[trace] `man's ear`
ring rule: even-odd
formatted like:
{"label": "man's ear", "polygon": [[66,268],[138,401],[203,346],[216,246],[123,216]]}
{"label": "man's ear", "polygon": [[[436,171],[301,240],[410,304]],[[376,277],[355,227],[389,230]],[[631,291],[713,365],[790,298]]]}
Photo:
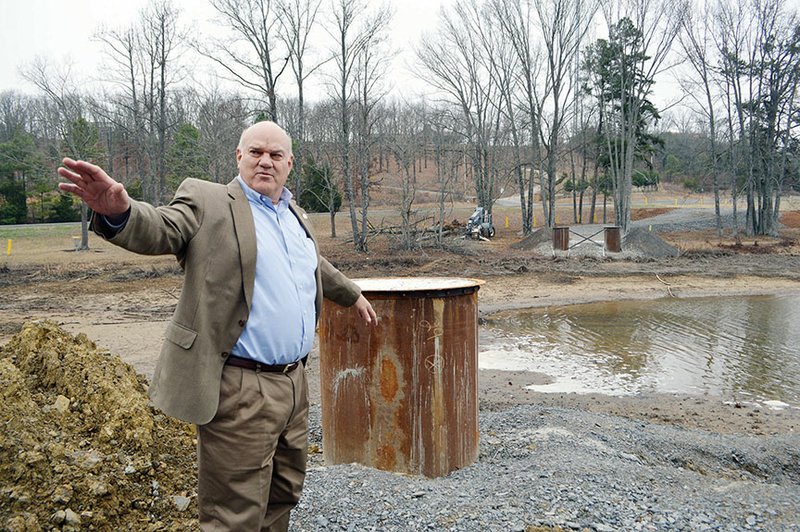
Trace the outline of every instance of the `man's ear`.
{"label": "man's ear", "polygon": [[240,148],[238,146],[235,151],[237,164],[239,163],[242,157],[242,152]]}

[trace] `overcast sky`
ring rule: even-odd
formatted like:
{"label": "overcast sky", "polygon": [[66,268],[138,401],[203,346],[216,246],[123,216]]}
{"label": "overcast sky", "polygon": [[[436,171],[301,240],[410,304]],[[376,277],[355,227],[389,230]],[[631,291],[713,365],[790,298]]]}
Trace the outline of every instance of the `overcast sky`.
{"label": "overcast sky", "polygon": [[[103,45],[92,38],[100,27],[121,28],[129,26],[147,4],[147,0],[0,0],[0,91],[11,89],[26,93],[35,93],[36,89],[19,75],[19,67],[30,64],[37,56],[45,58],[51,65],[72,64],[73,79],[87,79],[86,89],[94,89],[102,75]],[[418,42],[422,33],[435,30],[442,5],[450,5],[460,0],[388,0],[395,13],[390,28],[390,36],[398,54],[388,77],[395,94],[413,99],[426,90],[424,84],[415,78],[406,66],[414,62],[410,47]],[[220,28],[212,22],[215,12],[206,0],[172,0],[181,11],[180,19],[183,25],[196,35],[206,35]],[[665,109],[680,98],[680,91],[673,77],[679,72],[673,71],[660,77],[656,86],[656,104]],[[202,66],[192,69],[194,84],[209,84],[209,75]],[[330,45],[330,38],[320,29],[318,37],[322,37],[324,42],[316,42],[316,48],[322,54]],[[279,89],[292,93],[289,72],[279,83]],[[324,97],[323,89],[317,85],[316,94],[312,85],[307,96],[312,99]],[[798,10],[800,0],[785,0],[784,8]],[[366,0],[376,6],[381,0]],[[323,0],[323,6],[329,6],[331,0]]]}
{"label": "overcast sky", "polygon": [[[120,28],[129,26],[147,4],[147,0],[0,0],[0,91],[12,89],[27,93],[34,93],[36,89],[19,75],[19,68],[30,63],[38,56],[44,57],[52,64],[73,64],[73,72],[84,73],[93,81],[101,76],[96,72],[102,63],[102,44],[93,40],[93,36],[100,27]],[[417,41],[422,32],[434,29],[441,5],[452,0],[392,0],[395,15],[391,25],[391,35],[396,47],[403,48]],[[181,22],[198,34],[214,28],[211,22],[215,13],[206,0],[172,0],[181,10]],[[407,61],[401,55],[396,62],[391,78],[403,79],[403,72],[398,72]],[[328,45],[326,41],[317,45],[320,50]],[[323,0],[323,6],[328,5],[328,0]]]}

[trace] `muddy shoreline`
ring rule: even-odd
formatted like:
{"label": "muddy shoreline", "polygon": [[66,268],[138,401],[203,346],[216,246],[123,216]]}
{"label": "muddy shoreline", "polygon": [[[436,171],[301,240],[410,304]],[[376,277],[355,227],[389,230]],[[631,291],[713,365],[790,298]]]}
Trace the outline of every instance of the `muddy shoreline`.
{"label": "muddy shoreline", "polygon": [[[618,300],[675,297],[733,296],[800,292],[800,258],[793,256],[747,256],[721,257],[712,255],[696,259],[682,258],[656,262],[587,261],[578,259],[537,261],[504,259],[456,262],[450,257],[443,257],[434,266],[416,267],[399,260],[377,272],[388,275],[424,275],[481,277],[485,282],[479,292],[479,312],[482,317],[505,310]],[[100,268],[93,271],[55,271],[51,275],[26,269],[6,268],[6,282],[0,288],[0,343],[4,343],[30,319],[53,319],[72,334],[84,333],[100,347],[120,356],[144,376],[151,377],[165,328],[183,281],[170,263],[159,258],[148,268],[133,266]],[[732,397],[661,396],[614,397],[596,394],[587,395],[538,393],[524,388],[548,377],[527,372],[481,370],[479,376],[480,410],[498,411],[522,404],[541,404],[606,413],[657,423],[666,423],[723,433],[792,434],[800,430],[800,409],[774,410],[759,404],[737,402]],[[313,360],[320,356],[315,346],[309,371],[312,403],[319,402],[319,377]],[[368,277],[369,264],[354,265],[342,260],[340,266],[350,277]]]}

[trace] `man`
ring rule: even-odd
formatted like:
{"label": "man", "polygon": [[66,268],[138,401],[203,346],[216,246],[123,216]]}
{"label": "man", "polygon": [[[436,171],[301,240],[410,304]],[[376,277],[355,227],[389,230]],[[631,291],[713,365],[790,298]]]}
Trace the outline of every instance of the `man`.
{"label": "man", "polygon": [[201,530],[288,530],[289,514],[299,499],[305,474],[308,406],[304,364],[311,346],[323,296],[345,306],[353,306],[368,325],[377,319],[374,310],[355,285],[319,255],[304,212],[290,203],[292,194],[284,187],[293,164],[290,136],[274,122],[259,122],[244,131],[236,151],[239,175],[226,186],[189,178],[181,184],[169,206],[157,207],[129,199],[124,187],[92,163],[64,159],[58,174],[72,182],[58,186],[82,198],[93,211],[92,229],[112,243],[141,254],[174,254],[185,271],[185,282],[178,305],[165,333],[165,340],[149,392],[154,404],[169,415],[198,425],[198,501]]}

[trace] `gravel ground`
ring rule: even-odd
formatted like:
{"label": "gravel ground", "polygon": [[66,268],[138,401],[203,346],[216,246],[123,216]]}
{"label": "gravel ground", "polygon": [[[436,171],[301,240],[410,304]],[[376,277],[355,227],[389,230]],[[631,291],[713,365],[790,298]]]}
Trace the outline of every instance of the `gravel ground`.
{"label": "gravel ground", "polygon": [[[311,455],[308,477],[302,501],[293,514],[292,530],[303,531],[329,530],[376,531],[439,530],[468,531],[584,530],[595,531],[630,530],[800,530],[800,441],[797,435],[766,436],[726,435],[569,409],[525,405],[498,412],[480,413],[480,456],[475,464],[437,479],[393,474],[355,464],[324,466],[320,454]],[[318,406],[311,407],[311,441],[322,447]]]}
{"label": "gravel ground", "polygon": [[[496,411],[480,411],[480,456],[475,464],[436,479],[390,473],[356,464],[325,466],[320,453],[311,455],[304,497],[293,515],[292,530],[404,531],[431,530],[474,531],[513,531],[580,530],[592,531],[641,530],[800,531],[800,436],[794,433],[754,436],[741,433],[723,434],[698,428],[657,423],[574,408],[521,404]],[[712,209],[681,209],[632,225],[655,232],[694,230],[716,227]],[[322,448],[319,406],[313,405],[310,418],[311,444]],[[543,238],[541,246],[550,254],[550,238]],[[580,255],[598,251],[589,243]],[[723,225],[732,225],[732,215],[724,214]],[[642,246],[649,243],[640,235]]]}
{"label": "gravel ground", "polygon": [[[654,217],[632,222],[630,227],[640,227],[645,228],[652,226],[654,230],[661,232],[684,231],[697,231],[716,227],[715,213],[713,208],[680,208]],[[721,212],[721,222],[723,228],[728,229],[733,227],[733,216],[731,207],[722,207]],[[744,211],[740,210],[737,214],[737,221],[741,230],[745,229],[746,216]]]}

